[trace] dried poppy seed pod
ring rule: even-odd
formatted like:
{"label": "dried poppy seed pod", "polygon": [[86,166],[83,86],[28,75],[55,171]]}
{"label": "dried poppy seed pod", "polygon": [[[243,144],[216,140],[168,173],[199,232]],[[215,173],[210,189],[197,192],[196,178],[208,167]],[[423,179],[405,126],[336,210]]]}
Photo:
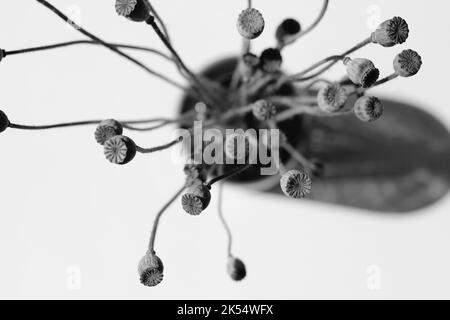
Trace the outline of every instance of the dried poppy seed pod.
{"label": "dried poppy seed pod", "polygon": [[417,74],[420,69],[422,65],[422,60],[420,55],[414,50],[409,49],[403,51],[395,57],[393,64],[395,72],[402,77],[409,77]]}
{"label": "dried poppy seed pod", "polygon": [[0,63],[4,57],[5,57],[6,53],[4,49],[0,49]]}
{"label": "dried poppy seed pod", "polygon": [[261,13],[257,10],[253,8],[247,8],[241,12],[238,18],[237,24],[237,28],[242,37],[247,38],[245,39],[251,40],[256,38],[261,35],[263,31],[265,26],[265,22],[263,17]]}
{"label": "dried poppy seed pod", "polygon": [[117,13],[118,14],[136,22],[142,22],[148,20],[151,16],[151,9],[150,5],[147,0],[116,0],[115,8]]}
{"label": "dried poppy seed pod", "polygon": [[228,259],[227,266],[227,271],[231,278],[235,281],[239,281],[243,280],[246,276],[246,268],[244,263],[239,259],[232,256],[231,255]]}
{"label": "dried poppy seed pod", "polygon": [[211,198],[210,188],[202,183],[198,184],[190,187],[187,191],[182,197],[181,202],[182,200],[182,207],[187,213],[191,215],[196,216],[202,213],[209,205]]}
{"label": "dried poppy seed pod", "polygon": [[101,145],[104,145],[105,142],[111,138],[118,135],[122,135],[123,131],[123,127],[121,123],[113,119],[110,119],[100,122],[96,129],[94,136],[95,136],[95,140]]}
{"label": "dried poppy seed pod", "polygon": [[236,160],[239,162],[243,161],[247,162],[254,153],[257,143],[253,136],[240,133],[234,133],[227,136],[225,140],[225,152],[226,156],[230,159]]}
{"label": "dried poppy seed pod", "polygon": [[269,119],[272,119],[276,114],[276,108],[274,104],[263,99],[258,101],[257,101],[252,104],[252,112],[255,118],[261,121],[265,121]]}
{"label": "dried poppy seed pod", "polygon": [[282,57],[280,50],[274,48],[270,48],[263,51],[260,57],[260,68],[265,71],[269,73],[277,72],[280,71],[283,60]]}
{"label": "dried poppy seed pod", "polygon": [[317,97],[317,101],[319,108],[325,112],[332,113],[341,110],[344,106],[349,96],[348,91],[343,87],[336,83],[334,84],[328,84],[319,90]]}
{"label": "dried poppy seed pod", "polygon": [[154,254],[148,253],[140,260],[138,267],[138,273],[140,277],[140,281],[144,286],[152,287],[157,285],[162,282],[163,278],[163,274],[164,268],[163,264],[160,258]]}
{"label": "dried poppy seed pod", "polygon": [[356,101],[354,107],[354,112],[357,117],[361,120],[365,122],[369,122],[374,121],[380,118],[384,110],[384,106],[378,98],[371,96],[363,96]]}
{"label": "dried poppy seed pod", "polygon": [[373,85],[378,79],[380,74],[378,69],[375,66],[371,60],[361,58],[352,59],[348,57],[343,60],[343,62],[347,69],[347,74],[351,81],[355,84],[364,87],[362,88],[367,88]]}
{"label": "dried poppy seed pod", "polygon": [[275,36],[279,47],[283,47],[294,42],[297,38],[298,35],[301,31],[301,27],[300,23],[296,20],[291,18],[284,20],[277,28]]}
{"label": "dried poppy seed pod", "polygon": [[297,170],[290,170],[282,175],[280,181],[280,185],[283,192],[287,196],[295,199],[299,199],[304,198],[311,193],[312,183],[310,178],[308,174],[304,172]]}
{"label": "dried poppy seed pod", "polygon": [[409,30],[408,25],[406,21],[400,17],[393,17],[393,18],[383,22],[378,27],[372,34],[371,37],[372,42],[379,44],[385,47],[391,47],[397,44],[401,44],[405,42],[409,34]]}
{"label": "dried poppy seed pod", "polygon": [[106,159],[115,164],[123,165],[128,163],[135,157],[136,153],[136,146],[134,142],[129,138],[125,136],[119,135],[111,138],[105,142],[104,147],[104,152]]}
{"label": "dried poppy seed pod", "polygon": [[10,122],[7,116],[4,112],[0,110],[0,133],[4,131],[9,127],[10,123]]}

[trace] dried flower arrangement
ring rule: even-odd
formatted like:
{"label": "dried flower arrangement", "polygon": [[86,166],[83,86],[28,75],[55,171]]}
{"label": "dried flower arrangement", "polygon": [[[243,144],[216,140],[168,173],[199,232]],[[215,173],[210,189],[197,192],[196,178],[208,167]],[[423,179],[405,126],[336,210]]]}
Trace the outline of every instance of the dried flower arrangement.
{"label": "dried flower arrangement", "polygon": [[[291,142],[292,133],[285,132],[283,124],[290,119],[304,115],[316,117],[336,117],[353,115],[363,122],[371,122],[381,118],[384,110],[383,103],[376,97],[367,94],[369,90],[396,78],[413,76],[421,69],[422,61],[418,53],[412,50],[404,50],[393,59],[393,73],[379,80],[380,72],[370,59],[350,57],[357,49],[373,44],[389,47],[404,43],[410,34],[406,21],[397,16],[384,22],[365,39],[342,54],[330,56],[295,74],[287,75],[282,71],[283,49],[312,31],[324,17],[329,1],[324,0],[321,12],[312,25],[304,30],[297,20],[290,18],[282,21],[275,32],[276,46],[265,50],[258,56],[251,51],[251,41],[263,34],[265,23],[263,15],[252,6],[251,0],[237,18],[237,30],[244,39],[243,51],[229,75],[220,80],[194,73],[184,62],[172,44],[166,25],[148,0],[116,0],[115,8],[119,15],[136,22],[144,22],[151,27],[168,50],[168,54],[149,48],[106,42],[69,20],[67,16],[47,1],[36,0],[89,39],[12,51],[0,50],[0,60],[10,56],[81,44],[102,45],[155,76],[182,90],[193,103],[176,119],[149,119],[129,121],[105,120],[96,120],[38,126],[30,126],[10,122],[6,114],[0,110],[0,133],[8,129],[39,130],[74,126],[97,125],[94,135],[95,139],[103,148],[106,159],[111,163],[122,165],[129,163],[139,153],[151,153],[167,149],[182,143],[186,137],[180,135],[176,139],[160,146],[145,148],[136,145],[132,139],[124,135],[124,130],[149,131],[175,124],[192,132],[194,121],[202,121],[203,128],[217,128],[223,131],[227,128],[264,128],[272,130],[279,130],[280,138],[277,144],[286,155],[297,162],[297,168],[286,168],[283,156],[277,166],[281,190],[287,196],[298,200],[309,196],[312,189],[312,179],[324,173],[324,164],[318,160],[306,158]],[[207,164],[197,161],[198,150],[190,150],[188,162],[185,166],[186,181],[156,215],[147,252],[138,264],[140,282],[146,286],[157,286],[163,279],[163,264],[155,251],[155,239],[159,221],[166,209],[181,196],[181,208],[189,214],[195,216],[202,214],[210,205],[212,185],[239,176],[260,166],[249,162],[249,154],[255,143],[245,136],[238,135],[219,143],[225,144],[224,149],[227,156],[242,161],[237,164]],[[126,53],[122,49],[142,50],[162,56],[175,64],[181,75],[190,83],[188,88],[155,71]],[[218,188],[219,215],[228,235],[228,273],[233,280],[242,280],[247,275],[244,263],[233,255],[231,248],[232,236],[222,211],[222,187]],[[341,82],[331,82],[321,77],[324,73],[340,61],[347,74]],[[240,138],[244,143],[243,151],[235,148]],[[256,143],[270,144],[268,139]]]}

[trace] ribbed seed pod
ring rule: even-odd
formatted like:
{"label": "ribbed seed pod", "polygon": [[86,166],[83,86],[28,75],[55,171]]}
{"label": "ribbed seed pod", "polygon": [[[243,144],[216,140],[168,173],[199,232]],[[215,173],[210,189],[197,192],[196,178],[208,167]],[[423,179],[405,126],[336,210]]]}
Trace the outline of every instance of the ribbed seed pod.
{"label": "ribbed seed pod", "polygon": [[136,146],[134,142],[129,138],[125,136],[118,135],[111,138],[105,142],[104,147],[104,152],[106,159],[115,164],[123,165],[129,163],[135,157],[136,153]]}
{"label": "ribbed seed pod", "polygon": [[4,131],[9,127],[10,123],[10,122],[7,116],[4,112],[0,110],[0,133]]}
{"label": "ribbed seed pod", "polygon": [[109,119],[101,122],[100,123],[97,127],[94,136],[95,134],[95,139],[100,145],[104,145],[105,142],[111,138],[118,135],[122,135],[123,131],[123,127],[121,123],[113,119]]}
{"label": "ribbed seed pod", "polygon": [[378,79],[380,74],[378,69],[375,66],[372,61],[362,58],[351,59],[347,57],[343,61],[346,66],[347,70],[347,74],[351,81],[355,84],[364,87],[362,88],[367,88],[373,85]]}
{"label": "ribbed seed pod", "polygon": [[378,98],[371,96],[363,96],[356,101],[354,107],[354,112],[357,117],[361,120],[365,122],[369,122],[374,121],[380,118],[384,111],[384,106]]}
{"label": "ribbed seed pod", "polygon": [[301,32],[301,27],[300,23],[296,20],[291,18],[284,20],[277,28],[275,36],[280,47],[286,46],[287,45],[293,42],[297,39],[298,34]]}
{"label": "ribbed seed pod", "polygon": [[264,121],[271,119],[276,115],[276,106],[272,103],[266,100],[262,99],[257,101],[252,104],[252,112],[254,116],[257,120]]}
{"label": "ribbed seed pod", "polygon": [[150,6],[147,0],[116,0],[115,8],[117,13],[118,14],[136,22],[141,22],[145,21],[151,17]]}
{"label": "ribbed seed pod", "polygon": [[187,212],[187,213],[191,215],[196,216],[202,213],[209,205],[211,197],[210,189],[202,183],[199,183],[190,187],[182,197],[181,201],[183,210]]}
{"label": "ribbed seed pod", "polygon": [[280,185],[283,192],[287,196],[295,199],[299,199],[304,198],[310,194],[312,186],[312,182],[308,174],[304,172],[297,170],[290,170],[282,175],[280,181]]}
{"label": "ribbed seed pod", "polygon": [[402,77],[410,77],[418,73],[421,68],[422,64],[422,60],[420,55],[414,50],[409,49],[403,51],[395,57],[393,64],[395,72]]}
{"label": "ribbed seed pod", "polygon": [[247,8],[241,12],[238,18],[237,25],[238,32],[245,38],[251,40],[256,38],[261,35],[263,31],[265,26],[265,22],[263,17],[261,13],[257,10],[253,8]]}
{"label": "ribbed seed pod", "polygon": [[232,256],[228,258],[227,267],[227,271],[231,278],[235,281],[239,281],[243,280],[246,276],[246,268],[244,263],[239,259]]}
{"label": "ribbed seed pod", "polygon": [[397,44],[401,44],[405,42],[409,35],[409,30],[408,25],[406,21],[400,17],[393,17],[393,18],[383,22],[379,26],[371,35],[372,42],[379,44],[385,47],[391,47]]}
{"label": "ribbed seed pod", "polygon": [[329,84],[325,86],[318,91],[317,100],[318,105],[320,109],[326,112],[330,113],[335,112],[341,110],[344,106],[348,98],[348,91],[344,88],[339,85],[340,84],[334,83],[336,84]]}
{"label": "ribbed seed pod", "polygon": [[164,268],[163,264],[160,258],[154,254],[147,253],[140,261],[138,267],[138,273],[140,278],[140,282],[145,286],[152,287],[157,285],[162,282],[163,278],[163,274]]}

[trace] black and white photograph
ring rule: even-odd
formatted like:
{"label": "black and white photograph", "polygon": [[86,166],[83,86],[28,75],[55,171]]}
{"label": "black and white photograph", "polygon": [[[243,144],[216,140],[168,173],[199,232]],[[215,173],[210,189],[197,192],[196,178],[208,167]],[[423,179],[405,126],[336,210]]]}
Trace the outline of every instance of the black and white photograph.
{"label": "black and white photograph", "polygon": [[449,33],[449,1],[397,0],[24,0],[0,2],[0,300],[143,300],[158,308],[157,300],[176,302],[161,311],[169,319],[286,317],[288,305],[277,305],[277,301],[332,300],[450,300],[450,176]]}

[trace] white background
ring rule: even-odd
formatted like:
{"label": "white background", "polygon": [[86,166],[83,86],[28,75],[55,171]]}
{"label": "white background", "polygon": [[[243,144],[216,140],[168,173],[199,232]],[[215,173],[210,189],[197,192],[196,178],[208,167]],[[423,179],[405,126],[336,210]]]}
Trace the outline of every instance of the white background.
{"label": "white background", "polygon": [[[0,298],[136,298],[140,299],[197,298],[299,299],[306,298],[450,298],[449,249],[450,201],[448,197],[425,210],[405,215],[381,214],[305,201],[297,202],[232,186],[225,189],[225,209],[235,236],[235,253],[247,264],[248,276],[242,283],[233,283],[226,274],[226,239],[215,210],[215,199],[205,215],[195,218],[186,215],[177,204],[171,208],[162,221],[156,248],[166,266],[164,283],[156,288],[144,288],[138,283],[137,262],[145,251],[154,214],[182,182],[181,165],[170,162],[170,153],[140,155],[129,165],[122,167],[110,165],[104,158],[102,150],[94,141],[92,127],[42,132],[6,131],[0,137]],[[0,106],[15,123],[39,124],[95,118],[131,118],[175,115],[180,96],[179,91],[153,78],[105,49],[82,46],[50,52],[8,57],[0,63]],[[417,103],[450,125],[448,98],[448,11],[449,1],[334,0],[321,26],[285,52],[286,70],[297,71],[324,57],[341,52],[368,36],[375,20],[400,15],[410,23],[411,34],[406,46],[390,48],[371,46],[360,51],[358,55],[374,59],[384,74],[391,73],[391,59],[403,48],[417,49],[424,58],[423,71],[415,78],[397,80],[377,90],[387,96]],[[235,55],[241,44],[234,22],[246,1],[192,0],[153,0],[168,24],[174,43],[190,66],[197,70],[218,58]],[[0,46],[7,50],[83,38],[35,1],[3,1],[0,13]],[[55,4],[105,40],[161,47],[151,29],[144,24],[131,23],[115,14],[113,0],[53,0]],[[307,26],[318,13],[322,1],[255,0],[254,5],[265,15],[267,30],[254,44],[259,51],[273,44],[274,27],[286,16],[297,17]],[[138,144],[150,146],[166,141],[171,131],[167,129],[149,134],[131,134]],[[137,54],[150,65],[181,81],[174,68],[162,60],[143,54]],[[342,76],[343,69],[338,67],[329,74],[330,78]],[[379,274],[380,286],[369,285]]]}

